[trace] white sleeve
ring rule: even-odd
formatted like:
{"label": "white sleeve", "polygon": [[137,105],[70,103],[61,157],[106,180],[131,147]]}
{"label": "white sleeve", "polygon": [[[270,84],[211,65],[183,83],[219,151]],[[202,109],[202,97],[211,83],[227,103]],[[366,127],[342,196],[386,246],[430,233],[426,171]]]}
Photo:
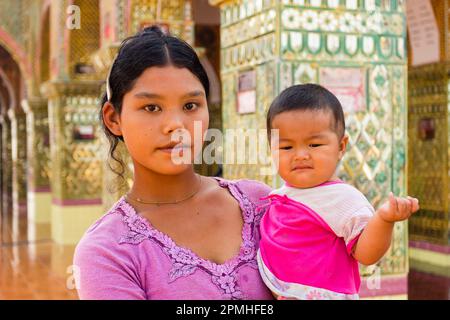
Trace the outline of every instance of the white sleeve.
{"label": "white sleeve", "polygon": [[336,227],[335,233],[340,237],[343,237],[346,245],[349,245],[351,241],[355,239],[363,230],[367,224],[374,214],[374,210],[372,206],[367,205],[362,207],[361,207],[355,211],[348,214],[343,215],[340,220]]}
{"label": "white sleeve", "polygon": [[352,186],[347,184],[335,184],[319,188],[301,189],[285,187],[272,191],[272,194],[285,194],[290,198],[306,205],[318,214],[324,220],[337,236],[343,238],[347,246],[360,234],[374,214],[375,210],[364,195],[364,194]]}

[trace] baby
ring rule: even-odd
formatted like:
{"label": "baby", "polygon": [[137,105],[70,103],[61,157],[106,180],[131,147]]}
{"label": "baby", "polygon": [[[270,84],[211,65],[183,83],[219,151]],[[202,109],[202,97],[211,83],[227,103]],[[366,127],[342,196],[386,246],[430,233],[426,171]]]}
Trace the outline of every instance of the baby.
{"label": "baby", "polygon": [[[283,91],[271,104],[267,117],[267,126],[272,152],[278,151],[277,163],[279,176],[286,182],[282,187],[271,192],[269,208],[263,217],[260,224],[261,237],[258,259],[259,270],[266,285],[278,299],[357,299],[360,285],[358,262],[367,265],[375,264],[386,252],[390,245],[394,223],[409,218],[411,214],[419,209],[418,199],[409,197],[405,198],[395,197],[390,192],[388,201],[375,211],[369,202],[360,191],[338,179],[336,169],[345,152],[348,141],[345,131],[345,123],[343,111],[339,101],[330,91],[318,85],[311,84],[293,86]],[[271,141],[270,133],[272,129],[279,129],[279,141]]]}

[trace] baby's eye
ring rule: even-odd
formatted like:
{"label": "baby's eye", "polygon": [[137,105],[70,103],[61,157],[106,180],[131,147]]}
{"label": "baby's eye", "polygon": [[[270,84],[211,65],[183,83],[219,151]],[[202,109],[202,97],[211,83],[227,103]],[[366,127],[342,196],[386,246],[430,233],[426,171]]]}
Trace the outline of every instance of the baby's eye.
{"label": "baby's eye", "polygon": [[284,150],[288,150],[292,148],[291,146],[282,146],[284,147],[280,147],[280,149]]}
{"label": "baby's eye", "polygon": [[184,105],[184,109],[189,111],[196,110],[194,109],[198,108],[198,104],[196,103],[188,103]]}
{"label": "baby's eye", "polygon": [[324,144],[310,144],[309,146],[313,148],[319,147],[323,145]]}
{"label": "baby's eye", "polygon": [[161,111],[161,108],[159,106],[155,105],[148,105],[144,107],[145,110],[150,112],[154,112]]}

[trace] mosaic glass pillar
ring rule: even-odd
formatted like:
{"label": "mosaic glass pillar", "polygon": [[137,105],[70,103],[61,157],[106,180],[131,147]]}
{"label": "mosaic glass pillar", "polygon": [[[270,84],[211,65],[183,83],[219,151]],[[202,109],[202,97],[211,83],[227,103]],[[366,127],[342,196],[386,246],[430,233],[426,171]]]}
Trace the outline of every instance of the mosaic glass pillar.
{"label": "mosaic glass pillar", "polygon": [[52,239],[56,242],[62,244],[76,244],[88,227],[103,213],[102,198],[102,159],[99,136],[100,134],[98,118],[98,98],[103,82],[97,81],[81,81],[59,82],[53,81],[45,86],[44,91],[48,99],[48,113],[50,133],[51,180],[52,200],[51,222],[52,226]]}
{"label": "mosaic glass pillar", "polygon": [[50,223],[51,202],[50,175],[50,147],[49,134],[48,111],[47,99],[39,98],[30,98],[23,102],[22,106],[27,114],[27,131],[28,141],[27,152],[28,170],[27,174],[28,180],[27,214],[30,221],[37,223]]}
{"label": "mosaic glass pillar", "polygon": [[[381,204],[391,190],[398,195],[406,195],[406,79],[407,74],[405,42],[406,35],[405,6],[403,1],[347,0],[292,0],[276,1],[272,0],[230,1],[211,0],[212,4],[219,5],[221,10],[221,74],[224,94],[222,107],[224,130],[231,128],[245,128],[258,129],[265,128],[266,111],[274,97],[284,89],[292,85],[311,82],[322,84],[338,95],[344,107],[348,134],[350,138],[347,152],[340,166],[340,177],[363,192],[375,207]],[[363,280],[360,293],[363,298],[378,298],[385,297],[406,298],[408,261],[406,223],[396,223],[391,249],[377,266],[361,269]],[[228,178],[253,178],[277,187],[281,182],[271,176],[262,176],[258,165],[224,164],[224,175]],[[239,109],[238,101],[242,76],[254,71],[255,106],[250,112]],[[225,144],[232,142],[225,139]]]}
{"label": "mosaic glass pillar", "polygon": [[11,123],[11,146],[12,164],[12,189],[13,215],[26,214],[27,188],[27,179],[26,175],[27,169],[27,146],[26,123],[26,114],[21,110],[16,110],[10,109],[8,112],[8,116]]}
{"label": "mosaic glass pillar", "polygon": [[441,40],[441,46],[440,62],[418,66],[410,66],[408,73],[409,77],[408,128],[409,143],[408,148],[408,189],[410,194],[420,199],[420,210],[410,219],[409,228],[410,239],[409,244],[410,248],[409,255],[411,268],[415,270],[449,278],[450,274],[450,241],[449,222],[450,200],[450,58],[450,48],[448,44],[450,39],[449,24],[449,1],[436,0],[431,2],[440,34]]}

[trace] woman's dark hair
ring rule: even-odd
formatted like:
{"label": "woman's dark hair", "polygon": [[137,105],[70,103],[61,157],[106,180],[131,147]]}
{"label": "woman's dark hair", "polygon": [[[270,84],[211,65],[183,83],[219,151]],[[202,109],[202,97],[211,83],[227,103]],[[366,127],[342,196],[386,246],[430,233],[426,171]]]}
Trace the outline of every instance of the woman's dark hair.
{"label": "woman's dark hair", "polygon": [[334,125],[334,129],[339,138],[343,138],[345,131],[345,120],[343,110],[341,104],[334,94],[322,86],[315,84],[303,84],[292,86],[286,89],[279,94],[272,103],[267,113],[267,132],[270,143],[272,123],[275,116],[284,112],[297,110],[304,111],[329,111],[333,115]]}
{"label": "woman's dark hair", "polygon": [[146,69],[153,67],[161,67],[171,65],[180,68],[185,68],[198,78],[205,90],[206,97],[209,97],[209,82],[208,77],[194,49],[186,42],[176,37],[163,33],[159,27],[155,26],[151,26],[124,40],[121,44],[117,56],[113,62],[108,77],[106,85],[107,92],[103,96],[100,103],[101,106],[99,115],[101,124],[104,132],[110,143],[109,154],[112,160],[118,163],[120,168],[113,168],[109,162],[109,168],[122,178],[124,178],[125,166],[120,156],[115,154],[116,149],[120,141],[123,141],[123,137],[114,135],[106,126],[104,122],[102,110],[104,104],[108,101],[112,104],[117,114],[121,114],[124,95],[132,89],[136,81]]}

